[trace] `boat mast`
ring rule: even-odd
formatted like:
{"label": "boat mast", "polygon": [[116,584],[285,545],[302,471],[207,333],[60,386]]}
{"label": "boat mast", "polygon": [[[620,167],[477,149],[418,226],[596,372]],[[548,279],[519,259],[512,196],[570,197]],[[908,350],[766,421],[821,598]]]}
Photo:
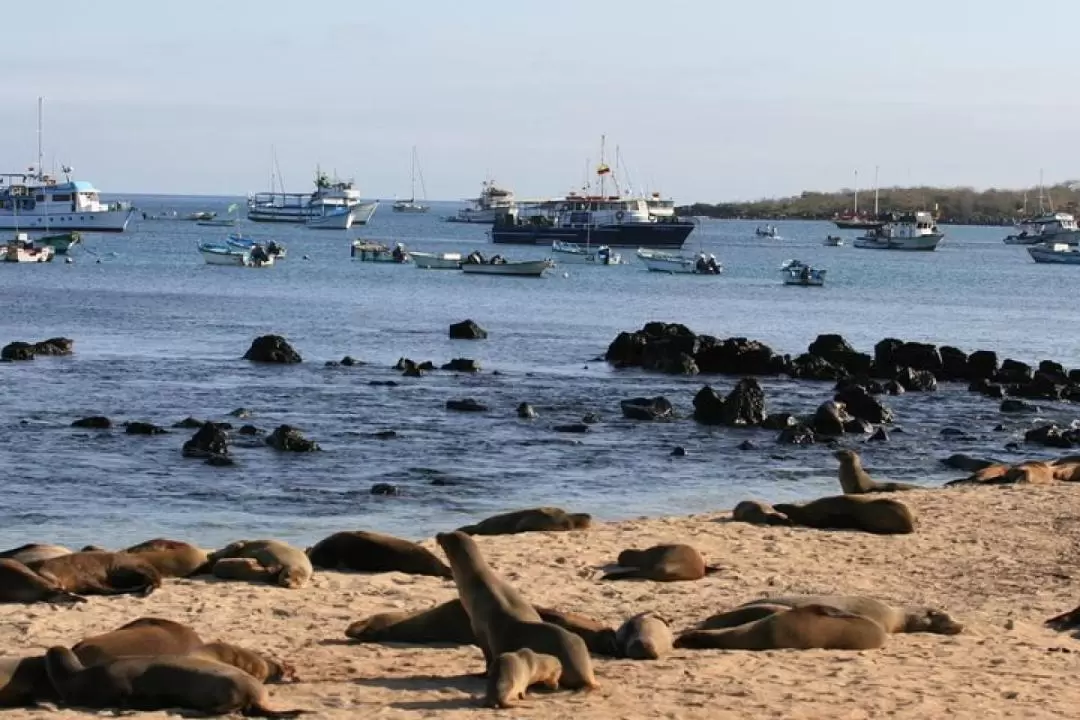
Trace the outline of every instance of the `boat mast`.
{"label": "boat mast", "polygon": [[874,184],[875,182],[874,199],[874,217],[876,218],[879,214],[879,186],[878,177],[879,167],[875,165],[875,177]]}
{"label": "boat mast", "polygon": [[855,178],[854,199],[854,215],[857,219],[858,215],[858,170],[856,169],[854,173]]}
{"label": "boat mast", "polygon": [[[38,102],[38,126],[37,130],[38,150],[38,165],[37,169],[39,180],[43,185],[45,181],[45,177],[43,169],[43,104],[44,98],[39,95]],[[42,190],[43,204],[45,212],[45,231],[49,232],[49,206],[52,200],[53,195],[47,195],[44,187]]]}
{"label": "boat mast", "polygon": [[[605,135],[601,134],[600,155],[600,159],[599,168],[605,168],[604,160],[605,140],[606,140]],[[602,199],[606,193],[604,191],[605,187],[605,177],[606,173],[600,171],[600,190],[599,194]]]}
{"label": "boat mast", "polygon": [[411,169],[411,175],[410,196],[409,203],[412,204],[415,199],[415,183],[416,161],[416,147],[412,146]]}

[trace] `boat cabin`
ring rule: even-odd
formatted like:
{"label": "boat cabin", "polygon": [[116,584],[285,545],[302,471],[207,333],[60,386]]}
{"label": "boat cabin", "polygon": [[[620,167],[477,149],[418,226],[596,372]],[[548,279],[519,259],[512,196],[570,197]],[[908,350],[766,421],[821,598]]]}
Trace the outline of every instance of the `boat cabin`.
{"label": "boat cabin", "polygon": [[59,183],[49,175],[34,176],[20,175],[0,175],[0,211],[17,212],[21,214],[31,215],[75,213],[80,212],[104,212],[110,209],[109,204],[101,202],[99,192],[91,183],[84,181],[68,181]]}

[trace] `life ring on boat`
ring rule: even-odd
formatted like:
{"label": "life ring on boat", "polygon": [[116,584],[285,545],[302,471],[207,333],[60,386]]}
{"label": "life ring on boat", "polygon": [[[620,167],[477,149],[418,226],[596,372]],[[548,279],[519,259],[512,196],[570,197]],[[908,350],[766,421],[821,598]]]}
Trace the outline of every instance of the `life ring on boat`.
{"label": "life ring on boat", "polygon": [[625,212],[621,210],[620,210],[616,212],[616,219],[621,221],[622,220],[623,220],[625,216]]}

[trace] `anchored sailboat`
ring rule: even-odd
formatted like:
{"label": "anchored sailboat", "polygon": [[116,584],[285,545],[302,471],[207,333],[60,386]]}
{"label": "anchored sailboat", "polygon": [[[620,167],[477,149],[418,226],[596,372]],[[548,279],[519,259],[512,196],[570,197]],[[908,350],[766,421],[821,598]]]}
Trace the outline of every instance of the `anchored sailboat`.
{"label": "anchored sailboat", "polygon": [[[422,213],[429,211],[429,206],[415,202],[415,186],[419,163],[415,146],[413,146],[412,151],[411,184],[410,197],[408,201],[397,201],[392,206],[393,212]],[[422,170],[420,170],[420,180],[423,200],[426,200],[426,190],[423,179]]]}

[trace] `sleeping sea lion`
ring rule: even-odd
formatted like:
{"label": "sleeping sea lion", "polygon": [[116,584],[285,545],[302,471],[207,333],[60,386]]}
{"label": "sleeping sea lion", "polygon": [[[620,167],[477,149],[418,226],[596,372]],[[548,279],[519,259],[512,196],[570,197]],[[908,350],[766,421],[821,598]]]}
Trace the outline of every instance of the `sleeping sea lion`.
{"label": "sleeping sea lion", "polygon": [[823,498],[800,504],[776,504],[776,511],[785,515],[796,525],[819,529],[857,530],[880,534],[906,534],[914,531],[914,515],[908,506],[896,500],[863,495],[841,495]]}
{"label": "sleeping sea lion", "polygon": [[616,630],[606,624],[589,617],[577,613],[569,612],[538,606],[534,606],[542,621],[561,627],[579,637],[584,641],[590,653],[608,657],[620,657],[616,636]]}
{"label": "sleeping sea lion", "polygon": [[0,602],[31,603],[35,602],[68,603],[86,602],[86,599],[64,589],[54,580],[42,577],[22,563],[12,559],[0,559]]}
{"label": "sleeping sea lion", "polygon": [[72,651],[84,666],[104,664],[120,658],[139,656],[184,655],[201,646],[203,642],[196,632],[186,625],[162,618],[144,617],[128,623],[112,631],[83,639],[72,647]]}
{"label": "sleeping sea lion", "polygon": [[148,562],[156,568],[163,577],[182,578],[208,571],[208,552],[186,542],[157,538],[126,549],[122,552],[135,555]]}
{"label": "sleeping sea lion", "polygon": [[778,512],[769,504],[761,501],[751,500],[745,500],[738,503],[732,511],[732,521],[761,525],[790,526],[791,522],[787,517]]}
{"label": "sleeping sea lion", "polygon": [[[250,559],[256,562],[247,564],[252,568],[254,577],[273,582],[286,588],[299,588],[307,584],[313,574],[313,569],[310,559],[303,551],[284,542],[275,540],[243,540],[231,544],[209,556],[209,562],[216,577],[223,577],[216,566],[222,559]],[[263,569],[267,572],[259,574]],[[241,564],[230,564],[236,566]]]}
{"label": "sleeping sea lion", "polygon": [[258,680],[241,670],[209,659],[192,656],[163,656],[122,658],[106,664],[84,667],[72,650],[62,647],[52,647],[46,654],[46,666],[49,677],[65,705],[102,709],[116,709],[161,710],[179,708],[211,714],[243,713],[248,716],[276,718],[297,716],[304,711],[278,711],[270,708],[266,689]]}
{"label": "sleeping sea lion", "polygon": [[53,702],[58,698],[47,675],[44,655],[24,657],[0,657],[0,707],[23,707],[35,705],[41,702]]}
{"label": "sleeping sea lion", "polygon": [[471,535],[490,535],[513,534],[537,531],[566,531],[580,529],[586,529],[591,526],[591,515],[582,513],[569,513],[558,507],[540,507],[510,512],[494,516],[475,524],[462,527],[458,531]]}
{"label": "sleeping sea lion", "polygon": [[523,648],[517,651],[500,654],[488,674],[488,683],[484,704],[489,707],[508,708],[513,706],[515,702],[523,698],[527,689],[532,685],[541,684],[553,690],[558,689],[562,668],[558,659],[550,655],[537,653],[527,648]]}
{"label": "sleeping sea lion", "polygon": [[717,630],[694,630],[683,633],[675,641],[674,648],[752,650],[795,649],[862,650],[882,647],[887,636],[883,627],[869,618],[820,605],[808,605],[788,610],[781,610],[758,620],[727,629]]}
{"label": "sleeping sea lion", "polygon": [[946,486],[973,484],[1003,484],[1009,482],[1005,478],[1012,466],[1007,464],[999,463],[995,463],[974,471],[967,477],[947,482]]}
{"label": "sleeping sea lion", "polygon": [[879,483],[872,480],[862,467],[860,456],[854,450],[842,449],[835,452],[834,457],[840,461],[839,480],[842,490],[846,494],[881,493],[920,489],[918,486],[904,483],[891,482]]}
{"label": "sleeping sea lion", "polygon": [[748,602],[732,610],[709,617],[699,625],[699,629],[716,629],[729,628],[759,619],[783,610],[810,605],[822,605],[875,620],[888,633],[912,633],[921,632],[948,635],[962,633],[963,625],[955,620],[947,612],[927,607],[896,607],[870,597],[837,595],[833,596],[794,596],[768,597]]}
{"label": "sleeping sea lion", "polygon": [[587,647],[581,638],[554,624],[542,622],[537,612],[516,589],[494,572],[484,559],[473,539],[462,531],[438,534],[436,539],[448,557],[459,596],[468,615],[473,632],[484,655],[488,672],[498,655],[528,647],[536,652],[554,655],[563,665],[562,685],[570,689],[598,687],[593,672]]}
{"label": "sleeping sea lion", "polygon": [[652,547],[644,550],[630,549],[621,552],[617,559],[618,568],[607,571],[601,579],[606,580],[633,579],[645,579],[664,582],[697,580],[719,571],[718,567],[707,565],[701,554],[693,547],[683,544],[667,544]]}
{"label": "sleeping sea lion", "polygon": [[641,660],[650,659],[657,659],[671,652],[673,645],[673,636],[667,623],[655,614],[645,612],[630,618],[617,630],[616,641],[622,657]]}
{"label": "sleeping sea lion", "polygon": [[15,560],[24,564],[59,556],[71,554],[71,550],[62,546],[49,544],[29,543],[0,553],[0,559],[5,558]]}
{"label": "sleeping sea lion", "polygon": [[308,549],[307,553],[313,566],[333,570],[347,570],[363,572],[389,572],[396,571],[411,574],[452,578],[450,568],[429,550],[413,542],[387,535],[364,531],[337,532]]}
{"label": "sleeping sea lion", "polygon": [[224,642],[213,642],[201,645],[183,654],[215,660],[243,671],[263,683],[277,683],[290,682],[296,679],[296,669],[289,663],[279,661],[254,651]]}
{"label": "sleeping sea lion", "polygon": [[161,575],[154,566],[137,555],[95,551],[74,553],[31,563],[28,567],[46,579],[72,593],[109,595],[122,594],[138,594],[146,596],[161,586]]}

